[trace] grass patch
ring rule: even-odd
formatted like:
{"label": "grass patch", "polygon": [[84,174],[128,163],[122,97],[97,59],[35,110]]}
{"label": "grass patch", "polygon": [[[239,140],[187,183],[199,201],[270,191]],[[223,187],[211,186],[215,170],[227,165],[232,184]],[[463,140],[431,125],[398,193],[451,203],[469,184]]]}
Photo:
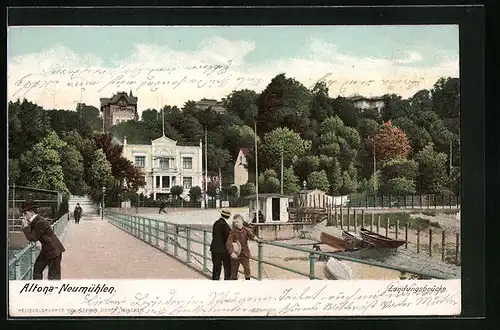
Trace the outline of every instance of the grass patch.
{"label": "grass patch", "polygon": [[419,213],[423,214],[421,215],[430,216],[434,216],[432,217],[436,216],[436,212],[428,211],[423,211]]}

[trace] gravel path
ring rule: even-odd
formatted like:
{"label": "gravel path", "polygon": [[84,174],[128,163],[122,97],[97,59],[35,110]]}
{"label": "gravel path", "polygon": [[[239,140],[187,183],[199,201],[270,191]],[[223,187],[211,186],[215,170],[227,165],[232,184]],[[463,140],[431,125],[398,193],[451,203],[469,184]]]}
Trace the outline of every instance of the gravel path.
{"label": "gravel path", "polygon": [[78,225],[70,222],[63,240],[66,251],[63,255],[62,264],[62,278],[67,279],[180,279],[206,279],[205,277],[171,257],[105,221],[99,220],[83,220]]}

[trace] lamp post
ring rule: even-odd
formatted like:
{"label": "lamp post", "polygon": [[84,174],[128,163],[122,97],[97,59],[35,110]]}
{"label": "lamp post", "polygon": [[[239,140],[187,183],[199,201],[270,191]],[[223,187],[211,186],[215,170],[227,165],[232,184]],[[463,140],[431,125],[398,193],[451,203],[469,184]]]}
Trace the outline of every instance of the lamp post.
{"label": "lamp post", "polygon": [[103,185],[102,190],[102,202],[101,217],[102,221],[104,219],[104,215],[105,201],[105,195],[106,189]]}
{"label": "lamp post", "polygon": [[303,190],[306,190],[307,183],[304,179],[303,184]]}

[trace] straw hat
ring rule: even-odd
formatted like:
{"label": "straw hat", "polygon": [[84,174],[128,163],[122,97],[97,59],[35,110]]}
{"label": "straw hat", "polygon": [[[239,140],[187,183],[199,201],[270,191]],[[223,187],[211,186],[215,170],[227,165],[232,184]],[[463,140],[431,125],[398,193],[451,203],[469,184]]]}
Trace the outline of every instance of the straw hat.
{"label": "straw hat", "polygon": [[223,209],[220,213],[222,217],[227,219],[228,218],[231,216],[231,212],[227,209]]}

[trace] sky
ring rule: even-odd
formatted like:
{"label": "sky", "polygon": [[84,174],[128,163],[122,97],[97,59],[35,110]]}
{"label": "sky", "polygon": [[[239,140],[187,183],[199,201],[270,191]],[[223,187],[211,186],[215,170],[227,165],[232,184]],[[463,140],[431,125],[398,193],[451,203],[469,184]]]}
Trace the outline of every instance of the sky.
{"label": "sky", "polygon": [[409,98],[420,89],[431,89],[439,77],[459,77],[459,38],[457,25],[416,25],[410,26],[236,26],[176,27],[172,26],[144,27],[103,27],[93,26],[71,27],[8,27],[8,99],[13,100],[25,98],[46,108],[75,109],[77,103],[81,102],[99,107],[101,97],[110,97],[118,91],[132,92],[138,99],[138,111],[168,105],[181,107],[186,101],[204,98],[221,99],[235,90],[250,89],[261,92],[277,74],[283,73],[310,88],[318,81],[326,81],[331,97],[359,94],[370,97],[393,93]]}

